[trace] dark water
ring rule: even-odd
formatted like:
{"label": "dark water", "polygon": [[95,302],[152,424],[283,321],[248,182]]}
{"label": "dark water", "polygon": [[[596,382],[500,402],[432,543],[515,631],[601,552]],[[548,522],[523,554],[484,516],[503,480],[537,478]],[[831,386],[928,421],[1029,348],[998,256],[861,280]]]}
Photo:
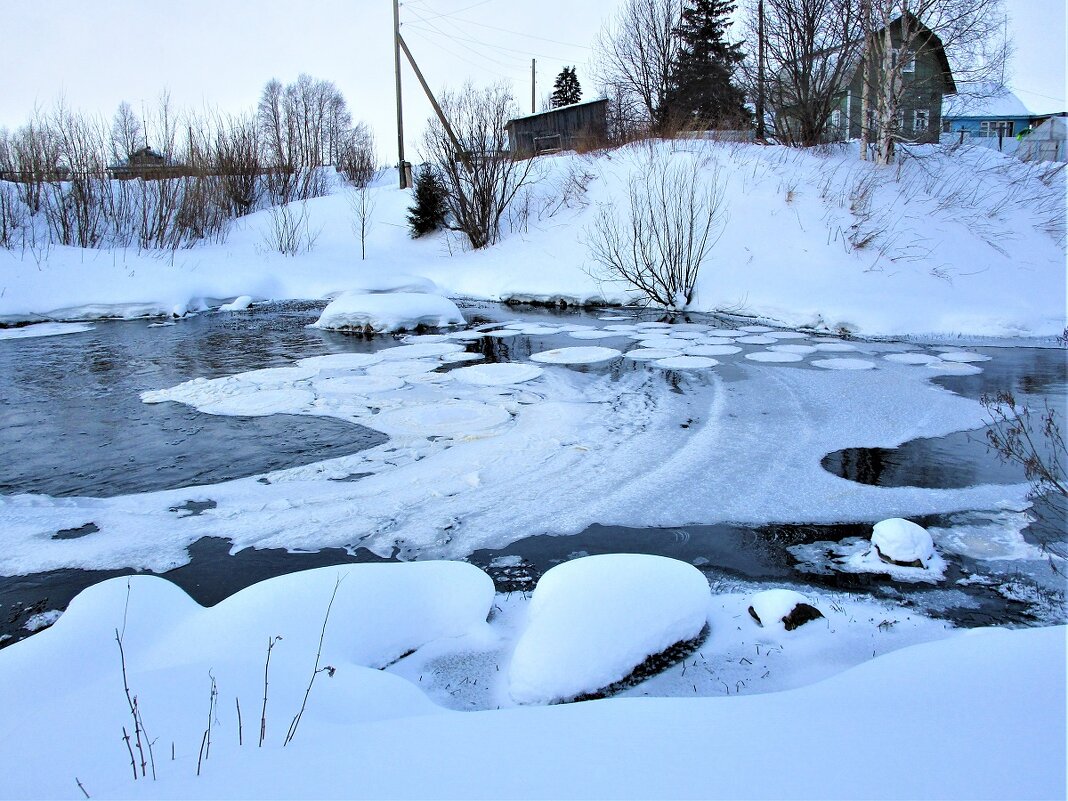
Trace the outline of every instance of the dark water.
{"label": "dark water", "polygon": [[234,314],[206,314],[184,319],[174,325],[159,327],[145,321],[107,322],[86,333],[0,341],[0,494],[30,493],[103,497],[213,483],[350,454],[385,441],[384,435],[334,419],[303,416],[227,417],[204,414],[180,403],[144,404],[139,396],[142,391],[166,388],[196,377],[212,378],[262,367],[278,366],[299,357],[371,348],[365,341],[305,327],[317,318],[319,306],[294,305]]}
{"label": "dark water", "polygon": [[[829,454],[822,460],[823,467],[836,475],[865,484],[892,487],[961,488],[983,484],[1008,484],[1026,482],[1024,469],[1016,463],[1003,461],[988,444],[986,428],[973,431],[956,433],[945,437],[914,439],[895,448],[848,448]],[[1013,393],[1018,405],[1031,408],[1038,428],[1038,419],[1048,402],[1063,423],[1068,417],[1065,406],[1068,395],[1068,351],[1057,348],[969,348],[991,356],[991,361],[979,363],[984,373],[970,376],[942,376],[934,381],[955,393],[977,400],[1000,391]],[[1043,440],[1039,435],[1035,440],[1041,448]]]}
{"label": "dark water", "polygon": [[[101,323],[91,332],[49,338],[0,341],[0,494],[19,492],[104,496],[211,483],[351,453],[383,441],[381,434],[328,418],[277,415],[251,418],[215,417],[178,404],[143,404],[138,397],[141,391],[165,388],[198,376],[209,378],[288,363],[295,359],[328,353],[365,352],[399,343],[393,336],[371,340],[309,328],[323,304],[285,304],[237,314],[205,314],[165,327],[151,327],[146,321]],[[800,575],[788,546],[868,536],[873,520],[811,526],[802,522],[752,528],[723,525],[658,529],[594,526],[572,537],[530,536],[497,551],[476,551],[467,558],[488,571],[501,591],[531,590],[539,576],[555,564],[580,555],[616,552],[659,554],[696,564],[712,581],[804,583],[898,599],[964,625],[1033,621],[1033,607],[1007,599],[979,584],[966,588],[968,603],[958,608],[937,599],[938,590],[897,584],[884,576]],[[955,487],[1021,481],[1020,470],[999,464],[987,451],[981,432],[912,441],[894,449],[850,449],[826,456],[824,467],[853,480],[889,486]],[[206,606],[263,579],[312,567],[380,560],[369,552],[328,549],[315,553],[247,549],[231,556],[227,540],[207,538],[190,546],[190,564],[164,574]],[[1065,351],[1048,349],[980,349],[993,357],[979,376],[936,378],[946,388],[971,398],[1008,388],[1027,403],[1065,403]],[[0,577],[0,635],[27,636],[21,626],[32,613],[65,607],[78,591],[99,581],[134,571],[59,570],[30,576]],[[560,336],[483,339],[469,345],[492,361],[524,360],[533,352],[553,347],[583,345],[629,346],[630,340],[579,341]],[[462,307],[470,324],[511,319],[596,323],[596,312],[510,308],[478,303]],[[984,568],[967,560],[954,558],[945,585]],[[587,370],[618,372],[648,369],[627,359]],[[744,369],[723,365],[721,380],[744,380]],[[667,389],[681,391],[675,375],[663,372]],[[924,525],[945,525],[945,520],[935,517],[917,521]],[[56,536],[77,537],[88,532],[72,529]]]}

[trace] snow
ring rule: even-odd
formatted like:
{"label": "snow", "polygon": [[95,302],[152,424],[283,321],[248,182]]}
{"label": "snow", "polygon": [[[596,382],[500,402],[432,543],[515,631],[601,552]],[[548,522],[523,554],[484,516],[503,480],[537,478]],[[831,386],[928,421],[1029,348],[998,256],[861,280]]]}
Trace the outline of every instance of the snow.
{"label": "snow", "polygon": [[482,386],[502,386],[516,384],[531,381],[542,375],[544,369],[529,365],[514,363],[494,363],[490,364],[466,367],[455,370],[450,373],[454,379]]}
{"label": "snow", "polygon": [[[677,357],[682,355],[682,351],[669,348],[639,346],[624,353],[624,358],[640,361],[657,360]],[[708,355],[706,354],[694,354],[697,355]]]}
{"label": "snow", "polygon": [[219,307],[218,311],[223,312],[243,311],[249,308],[253,301],[252,297],[248,295],[243,295],[236,298],[231,302],[223,305]]}
{"label": "snow", "polygon": [[60,335],[80,333],[93,330],[94,326],[82,323],[39,323],[16,328],[0,329],[0,340],[7,340],[54,336]]}
{"label": "snow", "polygon": [[[686,355],[695,356],[722,356],[735,354],[741,352],[743,349],[737,346],[725,344],[700,344],[696,345],[686,346],[683,351]],[[630,358],[634,358],[630,351],[625,355]]]}
{"label": "snow", "polygon": [[764,628],[786,632],[783,620],[800,604],[807,604],[812,605],[807,597],[796,591],[784,589],[772,589],[755,593],[749,600],[749,606],[756,614],[760,621],[760,625]]}
{"label": "snow", "polygon": [[339,296],[325,308],[315,326],[324,329],[371,331],[378,333],[409,330],[422,326],[437,328],[464,324],[464,318],[452,300],[440,296],[420,293],[385,293],[367,294],[360,292],[347,292]]}
{"label": "snow", "polygon": [[680,355],[657,359],[653,361],[654,365],[662,369],[675,370],[688,370],[703,369],[713,367],[719,364],[717,360],[709,357],[694,355]]}
{"label": "snow", "polygon": [[818,367],[829,370],[868,370],[876,368],[874,362],[862,359],[844,358],[834,358],[828,359],[813,360],[811,364]]}
{"label": "snow", "polygon": [[534,361],[549,364],[569,364],[576,365],[601,363],[615,359],[623,355],[621,351],[611,348],[590,346],[592,347],[573,347],[553,349],[532,354],[530,358]]}
{"label": "snow", "polygon": [[[172,584],[154,577],[113,578],[80,594],[54,626],[0,652],[0,756],[5,766],[3,795],[14,798],[79,797],[76,779],[93,798],[362,798],[451,797],[832,798],[878,797],[1055,798],[1063,789],[1065,765],[1065,627],[947,631],[938,623],[860,602],[835,603],[823,619],[788,633],[759,627],[743,612],[755,595],[710,596],[702,576],[682,563],[625,554],[576,560],[573,576],[545,574],[529,603],[519,593],[494,597],[489,578],[467,563],[422,562],[322,568],[264,581],[211,608],[202,608]],[[662,594],[693,607],[681,632],[711,622],[709,638],[692,657],[617,697],[583,703],[456,712],[438,706],[434,666],[449,673],[453,690],[490,682],[508,698],[521,640],[535,635],[580,646],[581,626],[603,620],[631,644],[639,638],[628,616],[651,633],[661,627],[653,617],[673,618]],[[121,630],[129,685],[152,737],[157,778],[132,779],[121,727],[132,728],[122,689],[116,631]],[[317,674],[293,742],[281,745],[317,663],[336,672]],[[703,658],[730,684],[715,697],[695,697],[688,683],[712,683]],[[207,721],[212,678],[218,690],[209,757],[198,761]],[[258,745],[267,643],[272,641],[264,744]],[[894,745],[894,760],[872,760],[872,732]],[[657,697],[667,681],[691,697]],[[846,644],[869,657],[838,663]],[[604,648],[619,648],[597,625],[592,635]],[[631,591],[612,586],[619,566]],[[238,744],[237,703],[243,713],[242,744]],[[730,732],[709,748],[709,732]],[[606,653],[594,651],[590,662],[607,663]]]}
{"label": "snow", "polygon": [[[699,278],[691,310],[737,309],[779,326],[869,335],[932,334],[1049,337],[1062,332],[1065,322],[1064,232],[1054,213],[1064,193],[1064,174],[1045,177],[1045,170],[984,149],[946,150],[933,146],[903,148],[903,163],[888,171],[860,161],[851,146],[815,151],[704,141],[651,144],[671,157],[703,159],[709,180],[717,167],[731,220]],[[225,242],[165,253],[52,247],[42,252],[0,251],[0,270],[6,277],[0,300],[0,323],[86,320],[98,317],[167,316],[215,308],[230,299],[334,298],[347,291],[364,294],[425,293],[455,298],[604,304],[635,301],[633,290],[589,272],[582,233],[594,219],[598,205],[625,196],[628,178],[646,164],[647,143],[602,153],[559,155],[536,162],[534,181],[524,193],[532,212],[522,231],[505,229],[499,245],[471,253],[452,232],[411,240],[404,224],[411,195],[385,179],[372,187],[377,217],[367,240],[367,260],[360,261],[345,191],[307,201],[308,227],[321,231],[312,250],[290,258],[263,250],[263,232],[271,226],[269,211],[260,211],[232,223]],[[871,185],[873,194],[865,215],[851,201],[861,187]],[[563,187],[573,184],[581,175],[585,192],[560,204]],[[987,191],[976,197],[958,189],[982,184]],[[850,238],[870,236],[865,248],[851,246]],[[788,201],[781,187],[796,186]]]}
{"label": "snow", "polygon": [[745,358],[756,362],[777,363],[789,363],[802,361],[803,356],[799,354],[789,352],[775,351],[767,350],[769,351],[759,351],[746,354]]}
{"label": "snow", "polygon": [[871,537],[872,546],[885,558],[895,562],[910,563],[918,560],[925,567],[929,564],[935,554],[932,538],[926,529],[910,521],[899,518],[893,518],[875,523]]}
{"label": "snow", "polygon": [[516,644],[509,669],[510,696],[519,703],[550,702],[595,692],[624,678],[645,659],[678,643],[696,638],[705,624],[709,594],[706,578],[692,565],[663,557],[633,554],[611,554],[577,559],[552,568],[539,580],[529,607],[529,622]]}

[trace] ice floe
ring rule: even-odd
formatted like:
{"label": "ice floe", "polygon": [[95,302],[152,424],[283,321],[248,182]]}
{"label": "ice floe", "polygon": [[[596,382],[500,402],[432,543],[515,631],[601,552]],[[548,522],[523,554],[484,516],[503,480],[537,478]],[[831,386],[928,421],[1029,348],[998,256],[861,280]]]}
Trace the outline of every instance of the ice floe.
{"label": "ice floe", "polygon": [[457,307],[451,300],[437,295],[403,292],[370,294],[359,292],[347,292],[339,296],[324,309],[314,327],[335,330],[373,331],[377,333],[412,330],[421,326],[440,328],[465,324],[465,320]]}
{"label": "ice floe", "polygon": [[544,370],[537,366],[519,363],[493,363],[459,368],[449,373],[457,380],[472,384],[483,386],[502,386],[516,384],[533,380],[542,375]]}
{"label": "ice floe", "polygon": [[591,346],[589,347],[574,347],[553,349],[533,354],[530,358],[534,361],[551,364],[593,364],[605,362],[623,356],[622,352],[616,349],[604,347]]}
{"label": "ice floe", "polygon": [[828,370],[844,370],[849,371],[870,370],[875,368],[874,362],[862,359],[848,358],[832,358],[828,359],[813,360],[810,364]]}

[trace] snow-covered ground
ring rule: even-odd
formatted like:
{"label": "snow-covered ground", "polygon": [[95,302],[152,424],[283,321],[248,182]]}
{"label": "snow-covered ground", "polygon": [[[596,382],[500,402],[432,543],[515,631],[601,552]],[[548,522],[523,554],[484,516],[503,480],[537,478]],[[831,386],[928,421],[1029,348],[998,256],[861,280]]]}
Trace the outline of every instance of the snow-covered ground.
{"label": "snow-covered ground", "polygon": [[[497,594],[485,572],[454,560],[537,533],[572,535],[591,525],[676,526],[697,523],[841,522],[964,512],[959,522],[921,532],[895,522],[872,534],[903,565],[886,564],[869,538],[795,546],[795,558],[818,569],[881,574],[958,593],[945,577],[949,558],[1031,565],[1043,556],[1021,533],[1029,521],[1026,485],[934,489],[864,486],[824,471],[822,456],[845,447],[883,447],[980,427],[982,406],[930,382],[933,376],[981,374],[991,356],[957,347],[841,339],[842,329],[874,335],[1051,338],[1066,325],[1063,221],[1049,203],[1065,180],[986,152],[920,150],[897,171],[879,171],[844,154],[693,142],[668,145],[722,178],[730,219],[700,283],[696,309],[731,309],[762,318],[760,326],[646,322],[627,311],[586,323],[507,321],[468,326],[447,297],[624,302],[629,293],[592,273],[582,242],[597,205],[617,196],[646,156],[643,145],[599,155],[549,157],[499,246],[465,253],[454,236],[409,240],[402,220],[411,197],[381,180],[366,261],[359,261],[343,192],[308,203],[316,248],[293,258],[267,252],[264,213],[236,222],[226,243],[158,256],[125,251],[0,252],[0,321],[53,320],[18,330],[20,337],[84,332],[68,321],[206,310],[241,316],[251,301],[334,297],[320,325],[395,328],[430,322],[446,328],[433,334],[378,338],[374,353],[336,353],[145,392],[144,403],[183,403],[209,415],[324,415],[376,429],[390,441],[354,455],[208,486],[107,498],[0,495],[0,573],[8,575],[77,567],[164,570],[189,561],[187,546],[205,536],[229,538],[233,547],[360,548],[422,561],[322,569],[268,580],[205,610],[162,578],[115,579],[89,588],[63,613],[34,620],[46,629],[0,651],[0,797],[588,797],[1057,797],[1065,791],[1065,629],[959,631],[901,604],[789,584],[824,615],[792,631],[750,617],[751,604],[773,617],[791,594],[712,586],[694,566],[657,557],[618,555],[573,559],[545,573],[533,595]],[[568,343],[486,364],[472,344],[552,336]],[[142,775],[136,728],[147,729],[157,779]],[[608,687],[620,697],[551,706]],[[658,671],[640,663],[679,642]],[[189,500],[213,503],[196,516],[175,513]],[[306,697],[293,742],[282,743]]]}
{"label": "snow-covered ground", "polygon": [[[1064,172],[1019,162],[977,147],[948,152],[931,147],[915,148],[899,168],[877,169],[847,149],[817,152],[710,142],[684,141],[653,146],[676,158],[701,160],[707,182],[722,182],[726,224],[699,281],[694,310],[733,309],[791,326],[812,325],[869,335],[902,334],[1052,336],[1065,328]],[[584,243],[599,206],[625,195],[628,177],[646,168],[649,146],[637,145],[596,155],[565,154],[539,160],[530,189],[511,207],[500,245],[468,253],[457,236],[434,235],[411,241],[404,221],[412,193],[398,190],[390,172],[373,189],[375,212],[362,261],[344,189],[306,204],[314,248],[291,258],[272,251],[267,241],[272,219],[266,210],[234,222],[225,242],[162,254],[122,250],[86,251],[63,247],[0,251],[0,321],[59,320],[180,313],[247,295],[255,299],[330,298],[348,291],[434,291],[455,298],[624,302],[635,296],[596,271]]]}
{"label": "snow-covered ground", "polygon": [[[632,569],[620,569],[618,557],[580,559],[562,566],[542,604],[512,594],[496,609],[490,578],[468,564],[435,562],[326,568],[269,580],[205,610],[168,582],[148,577],[109,580],[82,593],[54,627],[3,651],[0,666],[4,771],[0,795],[13,798],[89,796],[115,798],[530,798],[534,797],[749,798],[1054,798],[1063,792],[1065,764],[1064,628],[945,633],[939,623],[866,604],[811,598],[826,615],[791,632],[760,627],[746,614],[747,596],[710,595],[700,575],[688,582],[689,566],[654,557],[629,556]],[[684,696],[619,698],[565,705],[515,708],[533,684],[547,690],[558,677],[556,655],[586,653],[568,672],[571,681],[605,682],[660,646],[655,634],[685,638],[706,622],[710,632],[695,650],[643,689]],[[436,697],[459,707],[467,697],[483,697],[482,711],[451,712],[429,700]],[[870,654],[934,639],[872,659]],[[534,641],[551,650],[532,660]],[[712,683],[721,698],[700,697]]]}

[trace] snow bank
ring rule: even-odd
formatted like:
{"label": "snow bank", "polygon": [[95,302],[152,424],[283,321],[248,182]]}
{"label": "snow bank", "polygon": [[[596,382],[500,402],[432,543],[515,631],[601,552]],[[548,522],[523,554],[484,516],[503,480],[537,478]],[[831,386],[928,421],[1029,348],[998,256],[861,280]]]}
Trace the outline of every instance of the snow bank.
{"label": "snow bank", "polygon": [[411,330],[421,326],[439,328],[464,324],[465,320],[456,305],[447,298],[423,293],[380,293],[372,294],[349,292],[341,295],[327,306],[314,326],[323,329],[370,331],[379,333]]}
{"label": "snow bank", "polygon": [[705,625],[709,595],[707,581],[697,568],[680,561],[649,555],[611,554],[577,559],[551,568],[539,581],[530,604],[528,625],[516,644],[509,672],[510,694],[519,703],[551,702],[597,691],[625,677],[647,658],[679,642],[695,638]]}

